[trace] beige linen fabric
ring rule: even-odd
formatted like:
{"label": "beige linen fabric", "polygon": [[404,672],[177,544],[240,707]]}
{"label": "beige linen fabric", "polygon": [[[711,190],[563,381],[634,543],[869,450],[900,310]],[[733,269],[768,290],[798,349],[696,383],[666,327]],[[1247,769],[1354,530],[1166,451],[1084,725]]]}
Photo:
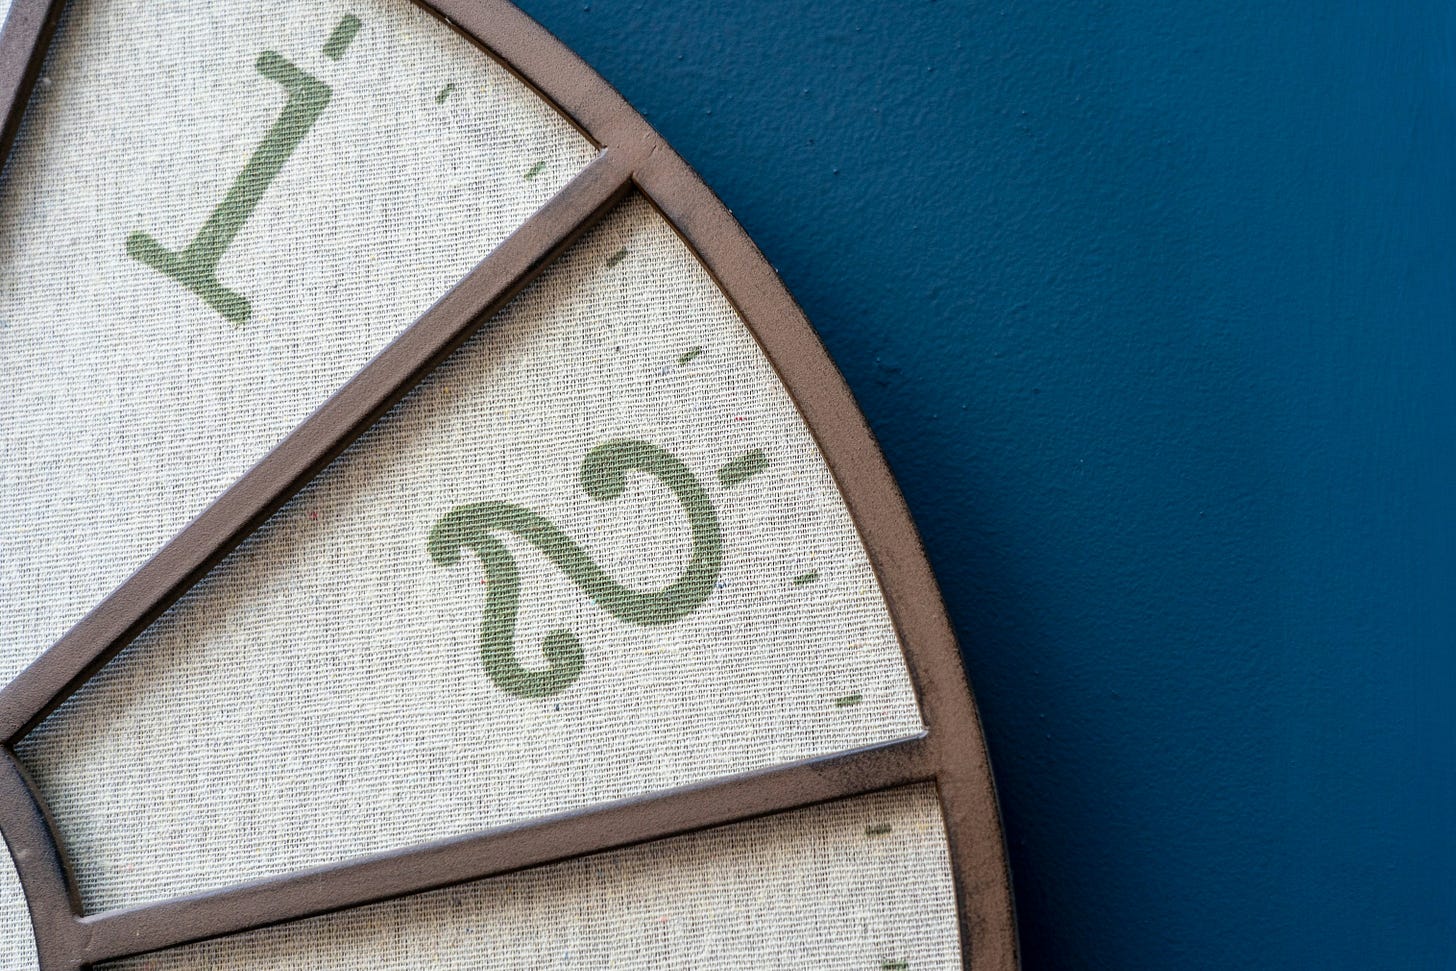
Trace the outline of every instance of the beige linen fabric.
{"label": "beige linen fabric", "polygon": [[[72,0],[0,187],[0,503],[0,677],[5,682],[95,605],[588,162],[595,150],[544,102],[465,39],[406,0],[228,0]],[[216,276],[252,303],[252,317],[237,327],[180,283],[128,255],[127,237],[143,231],[174,252],[189,244],[282,114],[286,89],[255,66],[263,51],[273,51],[330,88],[333,94],[222,257]],[[346,13],[362,22],[357,34],[336,59],[322,50]]]}
{"label": "beige linen fabric", "polygon": [[639,971],[772,968],[943,971],[960,967],[958,931],[943,829],[932,789],[923,787],[856,799],[373,907],[109,965],[131,971],[481,971],[529,969],[633,969]]}
{"label": "beige linen fabric", "polygon": [[30,920],[20,883],[11,858],[2,841],[0,841],[0,969],[7,971],[38,971],[38,962]]}
{"label": "beige linen fabric", "polygon": [[[723,294],[657,211],[637,197],[609,217],[29,738],[20,750],[58,820],[88,910],[135,904],[919,734],[923,729],[900,647],[865,552],[818,450],[767,360]],[[585,660],[579,681],[550,698],[518,698],[488,678],[479,645],[487,577],[475,556],[441,567],[426,549],[432,525],[458,505],[496,500],[518,503],[557,525],[611,576],[637,589],[659,589],[683,571],[692,542],[683,510],[655,478],[634,472],[622,497],[600,502],[584,495],[578,471],[589,449],[626,436],[673,453],[703,485],[722,525],[723,570],[703,605],[674,624],[643,628],[610,616],[540,553],[511,534],[500,534],[521,572],[521,612],[514,645],[522,664],[539,669],[546,632],[563,627],[579,636]],[[752,450],[762,450],[766,467],[737,485],[723,485],[716,472]]]}

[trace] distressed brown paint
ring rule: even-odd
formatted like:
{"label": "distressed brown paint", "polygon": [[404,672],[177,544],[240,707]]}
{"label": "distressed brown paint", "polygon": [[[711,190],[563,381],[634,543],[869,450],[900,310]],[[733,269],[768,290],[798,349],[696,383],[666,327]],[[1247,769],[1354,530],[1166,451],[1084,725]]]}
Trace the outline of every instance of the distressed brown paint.
{"label": "distressed brown paint", "polygon": [[[97,962],[239,932],[882,789],[933,780],[942,804],[956,888],[966,968],[1002,971],[1018,965],[1012,898],[995,794],[978,718],[962,670],[958,647],[908,511],[850,392],[798,307],[746,234],[696,174],[602,78],[506,0],[436,0],[421,5],[463,32],[554,105],[603,151],[591,164],[273,450],[0,693],[0,830],[14,857],[34,923],[42,971],[84,969]],[[868,551],[902,644],[927,730],[924,737],[547,818],[407,850],[125,910],[82,916],[64,855],[41,797],[13,755],[13,744],[62,702],[355,439],[631,190],[655,204],[729,297],[772,363],[819,445]],[[63,4],[60,0],[16,0],[0,37],[0,158],[8,155]]]}

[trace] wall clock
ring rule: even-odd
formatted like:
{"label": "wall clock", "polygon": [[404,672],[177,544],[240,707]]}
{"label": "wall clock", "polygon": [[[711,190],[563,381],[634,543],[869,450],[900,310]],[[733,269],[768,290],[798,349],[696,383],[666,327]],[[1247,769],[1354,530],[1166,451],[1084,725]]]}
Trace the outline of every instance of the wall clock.
{"label": "wall clock", "polygon": [[708,189],[609,85],[507,2],[16,0],[0,37],[5,166],[0,193],[0,348],[4,349],[0,686],[0,827],[14,863],[0,866],[0,957],[5,968],[1010,968],[1017,958],[1004,851],[980,730],[939,596],[899,494],[841,378],[771,269]]}

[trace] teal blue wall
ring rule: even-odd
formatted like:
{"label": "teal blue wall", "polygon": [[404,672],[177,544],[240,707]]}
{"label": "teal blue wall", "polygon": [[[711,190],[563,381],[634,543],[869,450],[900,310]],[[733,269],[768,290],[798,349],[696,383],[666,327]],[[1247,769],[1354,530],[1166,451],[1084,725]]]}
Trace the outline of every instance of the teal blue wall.
{"label": "teal blue wall", "polygon": [[940,577],[984,716],[1004,805],[1027,968],[1456,968],[1456,235],[1456,6],[1440,2],[1170,3],[1165,0],[987,0],[983,2],[527,0],[525,7],[613,82],[716,189],[785,277],[852,385],[900,480]]}

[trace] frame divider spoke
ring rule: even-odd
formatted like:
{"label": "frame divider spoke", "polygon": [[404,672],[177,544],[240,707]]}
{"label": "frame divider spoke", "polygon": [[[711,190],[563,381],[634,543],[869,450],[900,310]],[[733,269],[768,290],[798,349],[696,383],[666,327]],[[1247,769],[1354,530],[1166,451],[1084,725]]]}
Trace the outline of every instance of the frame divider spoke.
{"label": "frame divider spoke", "polygon": [[634,158],[629,151],[603,150],[567,185],[483,259],[473,271],[338,390],[288,436],[0,692],[0,739],[12,744],[42,720],[389,409],[485,321],[530,282],[631,189]]}
{"label": "frame divider spoke", "polygon": [[35,82],[44,66],[46,51],[64,5],[64,0],[17,0],[4,18],[3,31],[0,35],[0,119],[0,168],[8,157],[21,125]]}
{"label": "frame divider spoke", "polygon": [[511,825],[472,836],[179,899],[80,918],[81,951],[74,959],[84,965],[140,954],[388,900],[839,799],[932,780],[936,774],[933,748],[924,736],[919,737]]}

